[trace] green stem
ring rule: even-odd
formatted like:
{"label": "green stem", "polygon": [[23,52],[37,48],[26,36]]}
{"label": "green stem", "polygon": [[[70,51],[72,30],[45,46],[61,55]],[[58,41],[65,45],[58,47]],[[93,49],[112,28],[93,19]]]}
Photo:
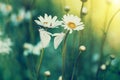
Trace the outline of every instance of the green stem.
{"label": "green stem", "polygon": [[44,47],[42,50],[42,54],[41,52],[39,63],[37,69],[37,80],[39,80],[39,75],[42,62],[44,53]]}
{"label": "green stem", "polygon": [[44,80],[47,80],[49,78],[47,77],[46,76]]}
{"label": "green stem", "polygon": [[120,9],[116,11],[114,15],[113,15],[108,23],[106,31],[105,32],[107,36],[107,34],[109,29],[112,22],[115,17],[120,11]]}
{"label": "green stem", "polygon": [[[79,34],[78,37],[80,40],[79,44],[80,46],[83,42],[82,37],[83,39],[82,35],[83,37],[83,30],[81,31],[79,31],[80,36]],[[84,4],[84,3],[83,1],[81,6],[80,13],[80,17],[83,21],[82,11]]]}
{"label": "green stem", "polygon": [[69,31],[65,33],[67,34],[66,35],[64,41],[62,54],[62,80],[65,80],[64,76],[65,74],[65,64],[66,52],[65,53],[66,49],[66,41]]}
{"label": "green stem", "polygon": [[104,32],[102,40],[101,49],[100,48],[101,53],[100,57],[100,61],[98,65],[98,69],[96,75],[96,79],[98,80],[98,77],[97,79],[100,69],[100,67],[102,63],[103,58],[102,60],[103,56],[103,52],[104,54],[103,50],[104,46],[107,36],[110,26],[113,20],[118,13],[119,13],[120,9],[116,11],[114,15],[113,15],[109,21],[107,26],[106,29],[105,31],[104,29]]}
{"label": "green stem", "polygon": [[80,51],[74,63],[74,65],[72,75],[71,80],[74,80],[74,76],[76,69],[77,63],[78,63],[81,52]]}
{"label": "green stem", "polygon": [[31,13],[31,18],[29,22],[29,29],[30,37],[30,41],[33,42],[34,40],[33,28],[32,23],[32,15]]}
{"label": "green stem", "polygon": [[80,14],[81,20],[83,18],[82,14],[82,10],[84,6],[84,2],[83,1],[80,9]]}

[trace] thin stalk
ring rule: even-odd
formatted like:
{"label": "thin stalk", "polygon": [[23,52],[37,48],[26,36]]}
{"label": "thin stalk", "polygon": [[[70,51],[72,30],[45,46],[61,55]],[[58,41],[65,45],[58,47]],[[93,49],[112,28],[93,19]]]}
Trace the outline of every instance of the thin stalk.
{"label": "thin stalk", "polygon": [[30,37],[30,41],[33,42],[34,40],[33,28],[32,23],[32,15],[31,13],[31,18],[29,22],[29,29]]}
{"label": "thin stalk", "polygon": [[107,28],[105,34],[107,35],[109,29],[112,22],[115,17],[120,11],[120,9],[118,10],[117,10],[113,16],[111,18],[107,26]]}
{"label": "thin stalk", "polygon": [[49,78],[47,77],[46,76],[44,80],[47,80]]}
{"label": "thin stalk", "polygon": [[42,54],[41,52],[39,63],[37,69],[37,80],[39,80],[39,75],[42,62],[44,54],[44,47],[42,50]]}
{"label": "thin stalk", "polygon": [[84,6],[84,2],[83,1],[80,9],[80,17],[83,18],[82,14],[82,10]]}
{"label": "thin stalk", "polygon": [[62,80],[65,80],[64,76],[65,74],[65,64],[66,52],[65,53],[66,49],[66,43],[67,37],[69,33],[69,32],[70,31],[66,32],[66,35],[64,41],[62,54]]}
{"label": "thin stalk", "polygon": [[[78,34],[78,36],[80,39],[79,45],[80,45],[84,42],[82,42],[83,40],[82,39],[83,31],[82,31],[78,33],[81,35],[79,36]],[[81,21],[83,18],[82,13],[83,5],[84,7],[84,3],[83,1],[80,9],[80,15]]]}
{"label": "thin stalk", "polygon": [[[116,11],[114,15],[113,15],[109,21],[105,31],[104,32],[102,40],[101,48],[100,49],[101,53],[100,62],[99,63],[97,72],[96,77],[98,76],[100,69],[100,67],[102,63],[103,52],[104,54],[103,50],[104,46],[107,36],[110,26],[112,22],[115,17],[120,11],[120,9]],[[98,79],[97,78],[97,80],[98,80]]]}
{"label": "thin stalk", "polygon": [[71,80],[74,80],[74,76],[76,69],[77,63],[78,63],[81,52],[82,51],[80,51],[74,63],[74,65],[72,75]]}

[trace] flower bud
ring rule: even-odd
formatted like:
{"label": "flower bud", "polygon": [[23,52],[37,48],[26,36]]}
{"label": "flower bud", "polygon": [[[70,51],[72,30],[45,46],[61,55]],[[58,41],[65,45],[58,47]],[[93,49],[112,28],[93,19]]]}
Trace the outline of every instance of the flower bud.
{"label": "flower bud", "polygon": [[88,11],[86,7],[83,7],[82,10],[82,14],[87,14]]}
{"label": "flower bud", "polygon": [[69,12],[70,11],[70,7],[69,6],[65,6],[65,9],[64,7],[65,12]]}
{"label": "flower bud", "polygon": [[115,59],[115,55],[110,55],[110,59],[112,60]]}
{"label": "flower bud", "polygon": [[102,64],[100,68],[102,70],[106,70],[106,65],[104,64]]}
{"label": "flower bud", "polygon": [[81,51],[85,51],[86,49],[87,48],[83,45],[79,47],[80,52]]}
{"label": "flower bud", "polygon": [[44,74],[47,78],[48,77],[51,75],[50,71],[45,71]]}
{"label": "flower bud", "polygon": [[58,80],[62,80],[62,76],[59,76]]}
{"label": "flower bud", "polygon": [[81,0],[82,2],[86,2],[88,0]]}

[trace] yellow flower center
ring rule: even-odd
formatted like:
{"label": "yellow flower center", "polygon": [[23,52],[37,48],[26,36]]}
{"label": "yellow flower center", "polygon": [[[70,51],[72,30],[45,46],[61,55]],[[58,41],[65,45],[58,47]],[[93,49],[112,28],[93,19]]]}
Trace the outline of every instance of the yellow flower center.
{"label": "yellow flower center", "polygon": [[75,23],[71,22],[70,22],[67,24],[69,28],[73,29],[76,28],[76,27]]}
{"label": "yellow flower center", "polygon": [[48,24],[48,22],[44,22],[44,24]]}

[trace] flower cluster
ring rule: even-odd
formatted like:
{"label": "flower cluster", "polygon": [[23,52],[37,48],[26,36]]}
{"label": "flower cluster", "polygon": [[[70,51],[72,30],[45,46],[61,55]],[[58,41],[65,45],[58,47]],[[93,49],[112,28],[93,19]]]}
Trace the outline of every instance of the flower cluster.
{"label": "flower cluster", "polygon": [[51,36],[55,37],[54,40],[54,47],[56,50],[64,38],[66,34],[65,32],[57,33],[51,34],[53,33],[48,32],[47,29],[52,28],[58,28],[58,26],[60,26],[64,27],[65,30],[69,31],[70,35],[74,30],[80,31],[78,30],[83,30],[84,29],[84,25],[80,18],[76,16],[68,14],[63,16],[62,21],[57,20],[57,16],[54,16],[53,19],[51,15],[49,15],[45,14],[44,17],[40,16],[37,18],[40,20],[35,20],[35,21],[39,26],[40,24],[40,30],[39,28],[41,42],[43,47],[44,48],[48,46],[51,39]]}

